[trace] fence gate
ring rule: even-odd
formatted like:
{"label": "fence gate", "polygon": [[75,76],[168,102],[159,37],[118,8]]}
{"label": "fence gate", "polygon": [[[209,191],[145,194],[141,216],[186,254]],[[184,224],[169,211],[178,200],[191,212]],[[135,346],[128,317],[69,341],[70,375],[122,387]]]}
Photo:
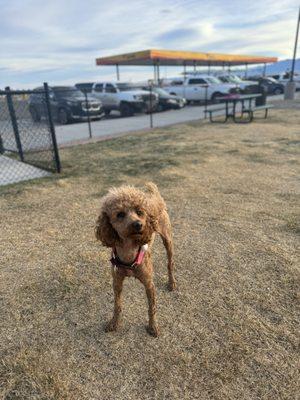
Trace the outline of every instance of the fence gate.
{"label": "fence gate", "polygon": [[[3,185],[44,176],[49,175],[49,172],[60,172],[60,163],[53,122],[52,121],[49,98],[48,86],[45,83],[44,86],[34,91],[15,91],[11,90],[7,87],[4,91],[0,91],[0,185]],[[38,120],[30,104],[30,99],[32,95],[40,97],[40,117]]]}

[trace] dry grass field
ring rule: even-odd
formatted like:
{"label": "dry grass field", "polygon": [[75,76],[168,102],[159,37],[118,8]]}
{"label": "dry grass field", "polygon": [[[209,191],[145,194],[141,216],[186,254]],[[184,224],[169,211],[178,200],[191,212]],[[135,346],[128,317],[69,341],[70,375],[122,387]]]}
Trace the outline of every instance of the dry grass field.
{"label": "dry grass field", "polygon": [[[254,123],[245,125],[213,125],[202,121],[62,150],[61,155],[64,173],[53,178],[0,188],[0,252],[1,256],[0,273],[0,399],[40,400],[61,399],[88,400],[209,400],[296,399],[299,394],[299,261],[296,254],[299,241],[300,109],[290,110],[272,110],[267,121],[257,119]],[[154,250],[155,276],[158,298],[158,319],[162,335],[155,339],[146,334],[147,307],[144,289],[137,281],[128,279],[125,284],[122,328],[116,333],[104,333],[104,325],[111,316],[113,305],[109,259],[110,252],[95,241],[93,229],[101,197],[110,186],[126,183],[140,185],[150,179],[157,183],[168,205],[174,232],[178,291],[171,293],[166,289],[167,275],[164,248],[157,237]]]}

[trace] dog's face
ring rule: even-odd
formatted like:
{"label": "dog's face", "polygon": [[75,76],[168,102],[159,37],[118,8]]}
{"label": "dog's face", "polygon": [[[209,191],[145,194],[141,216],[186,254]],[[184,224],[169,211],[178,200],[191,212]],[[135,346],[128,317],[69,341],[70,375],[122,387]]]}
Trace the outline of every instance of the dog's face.
{"label": "dog's face", "polygon": [[149,209],[147,199],[138,192],[133,195],[132,188],[130,193],[123,192],[120,194],[105,198],[100,215],[97,222],[96,231],[96,237],[105,245],[109,247],[114,247],[117,242],[121,242],[129,238],[141,245],[149,242],[155,229],[156,221]]}
{"label": "dog's face", "polygon": [[113,228],[121,239],[131,238],[138,239],[142,237],[146,226],[146,210],[142,207],[132,205],[128,204],[127,205],[121,204],[114,207],[110,214],[109,219],[111,224]]}

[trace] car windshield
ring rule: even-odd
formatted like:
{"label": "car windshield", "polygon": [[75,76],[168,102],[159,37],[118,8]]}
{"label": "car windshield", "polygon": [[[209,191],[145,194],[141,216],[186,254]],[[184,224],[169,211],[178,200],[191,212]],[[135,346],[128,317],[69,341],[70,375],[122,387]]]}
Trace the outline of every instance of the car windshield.
{"label": "car windshield", "polygon": [[239,84],[243,82],[238,76],[234,75],[229,75],[225,76],[219,77],[221,81],[222,80],[224,82]]}
{"label": "car windshield", "polygon": [[218,78],[221,82],[226,83],[230,82],[228,77],[226,76],[219,76]]}
{"label": "car windshield", "polygon": [[277,83],[279,82],[275,80],[277,79],[271,78],[270,78],[266,79],[266,80],[273,83]]}
{"label": "car windshield", "polygon": [[230,80],[231,78],[230,82],[240,84],[238,83],[243,83],[243,80],[239,77],[236,75],[230,75]]}
{"label": "car windshield", "polygon": [[169,93],[164,90],[160,88],[153,88],[153,91],[158,94],[162,96],[169,96]]}
{"label": "car windshield", "polygon": [[53,88],[53,92],[54,92],[56,96],[61,97],[69,97],[76,98],[84,96],[80,90],[73,87],[60,87],[58,88]]}
{"label": "car windshield", "polygon": [[90,92],[92,91],[93,83],[80,83],[75,85],[77,89],[81,90],[82,91]]}
{"label": "car windshield", "polygon": [[211,77],[206,77],[205,80],[210,83],[215,84],[220,84],[221,82],[218,78],[210,76]]}
{"label": "car windshield", "polygon": [[133,84],[129,83],[117,83],[116,86],[120,91],[130,91],[139,90],[137,89],[141,90],[140,88]]}

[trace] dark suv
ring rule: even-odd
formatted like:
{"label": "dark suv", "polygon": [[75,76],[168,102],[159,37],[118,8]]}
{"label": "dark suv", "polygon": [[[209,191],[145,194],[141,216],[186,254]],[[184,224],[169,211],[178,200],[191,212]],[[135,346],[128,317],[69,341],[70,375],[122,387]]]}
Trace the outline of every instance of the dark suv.
{"label": "dark suv", "polygon": [[[49,88],[49,92],[51,111],[53,118],[61,124],[66,124],[72,121],[81,120],[87,120],[89,114],[90,118],[100,118],[104,115],[101,101],[89,95],[87,97],[87,102],[83,93],[75,87],[69,86],[54,86]],[[37,93],[30,94],[29,102],[29,110],[33,120],[36,122],[40,121],[42,117],[46,116],[45,97],[42,86],[33,90]]]}
{"label": "dark suv", "polygon": [[267,92],[267,94],[271,94],[278,95],[284,93],[284,85],[275,80],[274,78],[267,77],[265,78],[260,78],[259,81],[259,85],[264,87]]}
{"label": "dark suv", "polygon": [[284,93],[284,85],[280,83],[275,79],[271,77],[252,77],[254,78],[249,78],[250,80],[254,80],[258,82],[259,87],[263,88],[267,95],[278,95]]}

